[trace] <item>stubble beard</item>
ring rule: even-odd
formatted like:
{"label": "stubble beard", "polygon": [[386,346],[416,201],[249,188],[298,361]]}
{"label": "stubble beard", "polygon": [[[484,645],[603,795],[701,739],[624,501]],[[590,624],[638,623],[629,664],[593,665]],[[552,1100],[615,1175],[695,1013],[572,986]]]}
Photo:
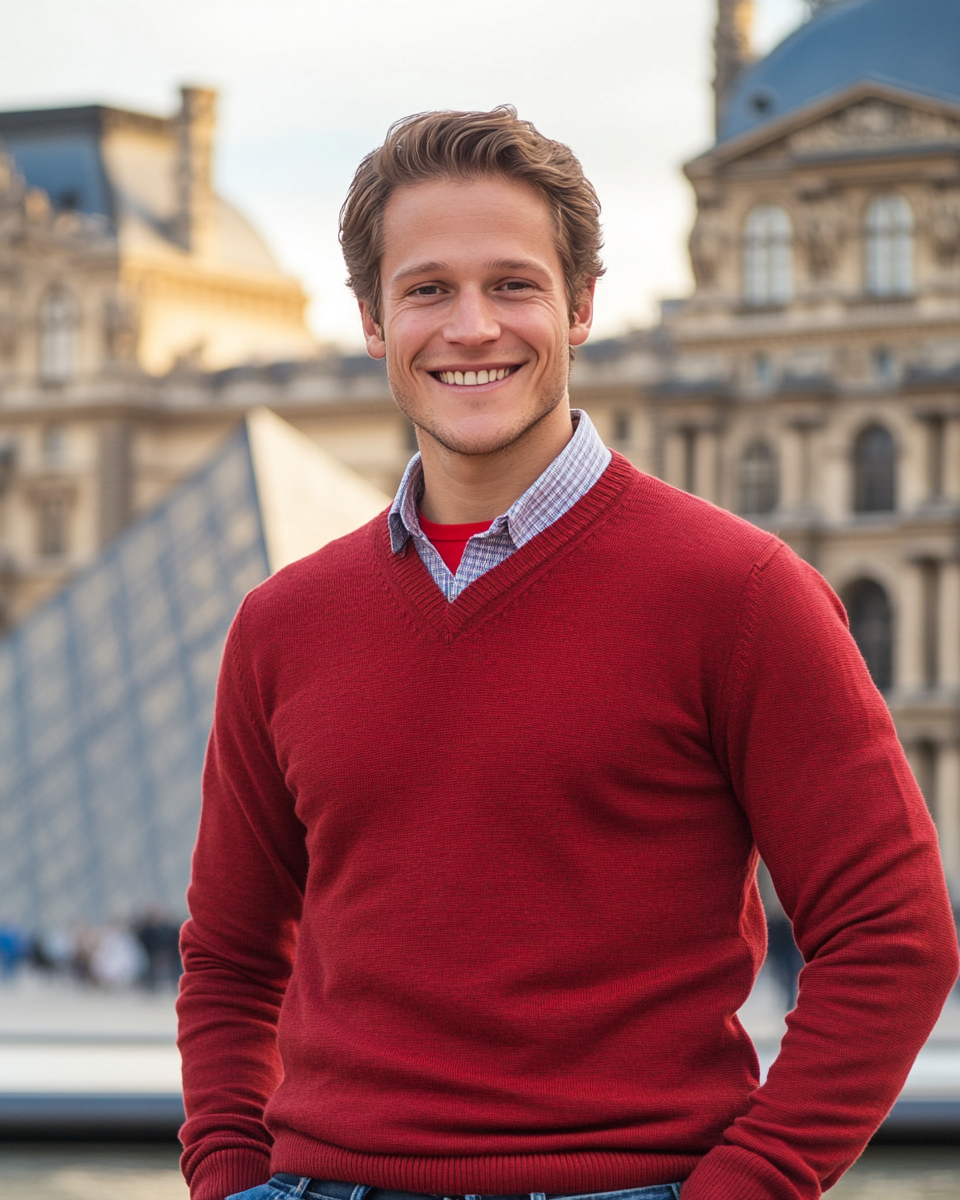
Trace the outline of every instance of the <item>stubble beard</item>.
{"label": "stubble beard", "polygon": [[418,430],[424,432],[449,452],[470,457],[496,454],[514,446],[532,433],[540,423],[558,407],[566,395],[569,376],[569,359],[565,356],[558,356],[558,361],[553,371],[541,380],[531,407],[519,415],[517,423],[489,439],[461,439],[428,414],[419,412],[415,396],[403,386],[403,381],[397,378],[391,368],[391,357],[388,351],[386,362],[389,386],[397,406]]}

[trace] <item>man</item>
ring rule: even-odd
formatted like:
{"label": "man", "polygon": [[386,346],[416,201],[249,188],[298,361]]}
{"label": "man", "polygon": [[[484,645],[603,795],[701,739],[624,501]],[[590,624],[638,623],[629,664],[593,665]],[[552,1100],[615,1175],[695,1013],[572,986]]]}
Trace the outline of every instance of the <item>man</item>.
{"label": "man", "polygon": [[[597,200],[572,154],[502,108],[489,113],[429,113],[400,122],[359,168],[342,214],[342,240],[370,354],[385,358],[395,401],[416,426],[419,448],[388,514],[273,577],[246,598],[225,647],[190,896],[180,1008],[186,1111],[184,1168],[196,1200],[249,1190],[249,1200],[578,1195],[697,1200],[815,1198],[855,1159],[891,1105],[957,974],[957,950],[932,824],[835,598],[821,578],[774,537],[638,471],[602,446],[585,414],[570,414],[567,381],[571,349],[588,338],[600,243]],[[762,1088],[753,1047],[736,1017],[764,957],[764,922],[756,885],[758,850],[767,864],[807,962],[780,1055]]]}

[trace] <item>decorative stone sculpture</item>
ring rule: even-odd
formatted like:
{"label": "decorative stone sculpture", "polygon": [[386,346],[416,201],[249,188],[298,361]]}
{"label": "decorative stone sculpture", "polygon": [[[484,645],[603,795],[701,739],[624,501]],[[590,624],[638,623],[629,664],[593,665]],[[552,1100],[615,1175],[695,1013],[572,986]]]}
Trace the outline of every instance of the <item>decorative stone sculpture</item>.
{"label": "decorative stone sculpture", "polygon": [[944,266],[952,266],[960,257],[960,190],[953,189],[940,197],[931,205],[927,225],[931,243],[937,262]]}
{"label": "decorative stone sculpture", "polygon": [[727,233],[715,216],[700,212],[689,239],[689,250],[696,283],[698,287],[710,287],[716,280],[726,252],[729,239]]}
{"label": "decorative stone sculpture", "polygon": [[109,357],[116,361],[133,361],[136,357],[140,321],[138,307],[134,299],[128,295],[117,291],[106,300],[104,314],[104,334],[105,344]]}
{"label": "decorative stone sculpture", "polygon": [[815,201],[807,206],[799,223],[799,241],[805,254],[811,277],[816,280],[824,279],[832,273],[846,235],[846,230],[842,204],[836,196]]}

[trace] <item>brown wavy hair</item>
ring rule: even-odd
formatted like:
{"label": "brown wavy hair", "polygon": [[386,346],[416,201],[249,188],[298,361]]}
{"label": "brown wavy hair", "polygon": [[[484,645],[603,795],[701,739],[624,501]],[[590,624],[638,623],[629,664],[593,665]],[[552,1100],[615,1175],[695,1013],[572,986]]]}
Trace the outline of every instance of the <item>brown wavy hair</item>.
{"label": "brown wavy hair", "polygon": [[383,250],[383,217],[388,202],[395,189],[437,179],[467,180],[491,175],[531,185],[547,204],[553,216],[571,318],[590,281],[603,275],[599,201],[577,158],[566,145],[542,136],[531,122],[520,120],[513,106],[501,105],[488,112],[435,111],[408,116],[391,125],[383,145],[366,156],[356,171],[340,213],[340,240],[348,272],[347,284],[366,305],[378,325],[383,317],[380,266]]}

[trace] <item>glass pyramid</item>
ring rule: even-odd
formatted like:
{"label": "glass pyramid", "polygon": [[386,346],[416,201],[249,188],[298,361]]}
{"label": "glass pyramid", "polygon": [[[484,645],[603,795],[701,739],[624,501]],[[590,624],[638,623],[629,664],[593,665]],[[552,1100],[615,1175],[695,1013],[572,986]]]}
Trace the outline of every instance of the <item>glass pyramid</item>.
{"label": "glass pyramid", "polygon": [[282,565],[359,526],[387,505],[388,499],[274,415],[261,409],[224,443],[209,462],[109,545],[99,558],[0,642],[0,922],[14,922],[29,930],[131,918],[154,904],[181,916],[199,812],[201,772],[222,648],[231,620],[245,593]]}

